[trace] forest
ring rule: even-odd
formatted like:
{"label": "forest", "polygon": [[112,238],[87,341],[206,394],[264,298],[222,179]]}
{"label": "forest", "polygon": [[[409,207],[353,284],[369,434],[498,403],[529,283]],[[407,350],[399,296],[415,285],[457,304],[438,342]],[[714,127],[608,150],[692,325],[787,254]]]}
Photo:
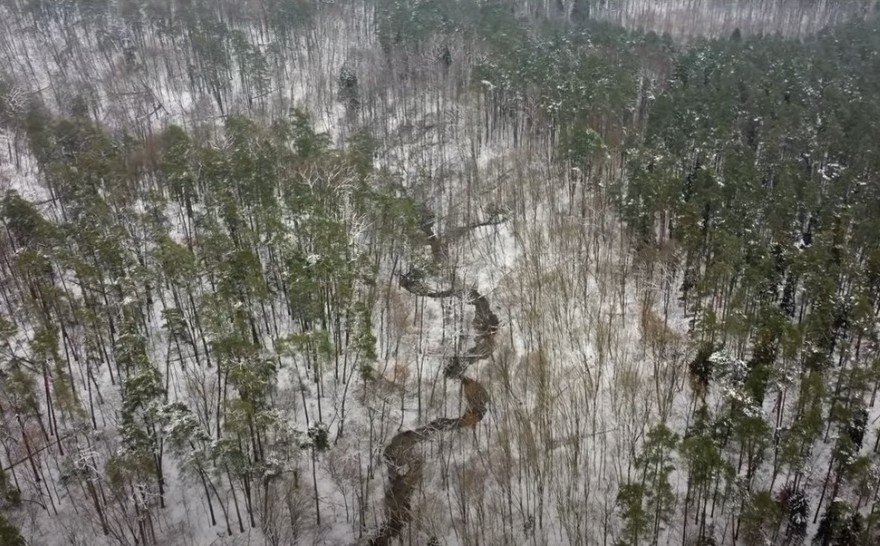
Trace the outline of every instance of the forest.
{"label": "forest", "polygon": [[876,0],[0,0],[0,546],[571,545],[777,545],[870,546],[880,543],[880,34]]}

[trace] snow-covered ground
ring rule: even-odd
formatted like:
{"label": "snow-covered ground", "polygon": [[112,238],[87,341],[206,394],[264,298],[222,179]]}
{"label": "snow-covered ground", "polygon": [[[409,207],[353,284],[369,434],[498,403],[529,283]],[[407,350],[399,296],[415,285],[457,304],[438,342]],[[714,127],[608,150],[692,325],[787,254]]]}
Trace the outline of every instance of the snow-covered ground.
{"label": "snow-covered ground", "polygon": [[773,35],[780,34],[785,37],[802,38],[828,27],[873,12],[877,6],[876,0],[855,0],[851,2],[841,2],[837,0],[821,0],[813,2],[802,2],[790,0],[608,0],[592,7],[592,14],[594,18],[661,34],[667,33],[678,40],[692,40],[702,37],[727,38],[737,29],[744,35]]}
{"label": "snow-covered ground", "polygon": [[[603,187],[550,161],[547,149],[516,147],[505,133],[487,131],[477,101],[444,88],[441,80],[395,85],[382,63],[367,11],[344,17],[330,9],[302,38],[274,59],[268,94],[249,102],[232,65],[230,87],[222,93],[223,109],[273,119],[298,106],[308,110],[318,127],[340,144],[362,122],[382,141],[375,167],[437,213],[440,232],[483,220],[501,210],[506,222],[470,230],[450,243],[450,262],[460,283],[477,285],[503,322],[494,356],[468,370],[490,391],[491,412],[473,431],[439,434],[424,445],[426,467],[407,540],[420,545],[435,537],[439,544],[599,544],[616,536],[620,526],[616,498],[618,489],[633,473],[632,462],[650,427],[664,419],[677,434],[684,434],[695,398],[687,382],[687,364],[694,352],[686,337],[688,319],[675,302],[664,305],[664,271],[637,262]],[[155,524],[159,545],[351,544],[367,536],[383,522],[386,473],[380,454],[394,434],[440,417],[461,415],[464,402],[458,383],[443,379],[444,363],[472,339],[472,311],[459,300],[416,297],[396,285],[394,265],[384,262],[378,276],[384,283],[374,310],[378,380],[365,384],[355,372],[340,382],[325,370],[321,397],[308,383],[316,380],[295,357],[284,358],[272,402],[291,434],[314,425],[319,411],[335,442],[312,463],[307,449],[291,456],[282,472],[297,475],[297,487],[277,492],[278,505],[260,511],[288,533],[273,539],[257,527],[239,533],[234,513],[229,535],[219,505],[232,508],[234,491],[218,479],[216,525],[211,524],[202,483],[179,470],[181,461],[174,453],[165,453],[166,505]],[[35,28],[7,16],[0,51],[6,72],[25,92],[41,95],[54,110],[63,112],[75,94],[86,93],[95,116],[113,129],[136,126],[143,136],[171,124],[218,126],[221,106],[211,94],[191,88],[178,52],[156,32],[146,32],[142,50],[155,53],[127,67],[120,47],[98,55],[97,35],[78,24]],[[51,505],[25,504],[19,521],[32,544],[116,544],[103,534],[84,492],[60,485],[60,451],[52,446],[38,459],[49,483],[33,483],[24,464],[14,470],[28,497],[51,499]],[[104,367],[92,381],[101,398],[97,430],[83,434],[91,443],[69,446],[68,456],[89,466],[117,448],[119,390]],[[13,188],[51,217],[58,217],[35,161],[6,135],[0,141],[0,189]],[[162,371],[169,382],[170,401],[192,402],[211,390],[216,379],[209,368],[175,363]],[[337,78],[343,66],[355,66],[364,94],[378,98],[351,122],[337,96]],[[151,319],[150,356],[163,364],[172,349],[157,300]],[[821,488],[832,442],[813,453],[805,484],[812,493]],[[253,45],[268,55],[273,37],[242,27]],[[663,2],[650,15],[633,11],[636,22],[667,15],[678,8]],[[711,407],[722,407],[729,385],[721,384],[707,395]],[[687,487],[685,474],[675,471],[672,485],[681,499]],[[663,543],[682,543],[681,528],[663,531]],[[776,396],[769,396],[762,411],[771,419]],[[4,464],[24,457],[20,448],[3,456]],[[109,35],[130,40],[126,28],[111,28]],[[173,238],[184,243],[186,235],[178,220]],[[796,34],[819,19],[801,19]],[[868,422],[880,416],[875,406]]]}

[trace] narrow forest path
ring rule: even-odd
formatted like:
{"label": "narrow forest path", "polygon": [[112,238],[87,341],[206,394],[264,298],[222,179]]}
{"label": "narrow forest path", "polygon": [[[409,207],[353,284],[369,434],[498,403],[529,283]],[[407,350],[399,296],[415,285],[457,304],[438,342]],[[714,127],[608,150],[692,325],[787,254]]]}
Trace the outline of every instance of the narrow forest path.
{"label": "narrow forest path", "polygon": [[[500,323],[499,318],[492,310],[488,299],[475,288],[457,289],[458,283],[453,275],[452,288],[438,291],[429,289],[420,282],[420,275],[417,271],[401,276],[400,286],[414,295],[435,298],[460,297],[475,308],[473,323],[475,329],[474,344],[465,354],[451,357],[444,371],[446,378],[461,380],[466,406],[464,413],[459,418],[438,418],[419,428],[401,431],[393,437],[384,450],[384,457],[388,471],[389,479],[385,494],[385,521],[368,543],[372,546],[387,546],[401,534],[406,525],[412,520],[412,495],[422,478],[425,461],[418,447],[419,443],[429,439],[434,433],[474,427],[481,421],[487,412],[490,399],[488,392],[480,382],[464,375],[468,365],[490,357],[494,351],[495,339]],[[495,220],[477,223],[449,231],[450,237],[442,238],[435,233],[433,216],[424,213],[421,228],[427,237],[435,262],[441,264],[446,262],[449,239],[455,239],[480,226],[498,224],[504,220]]]}

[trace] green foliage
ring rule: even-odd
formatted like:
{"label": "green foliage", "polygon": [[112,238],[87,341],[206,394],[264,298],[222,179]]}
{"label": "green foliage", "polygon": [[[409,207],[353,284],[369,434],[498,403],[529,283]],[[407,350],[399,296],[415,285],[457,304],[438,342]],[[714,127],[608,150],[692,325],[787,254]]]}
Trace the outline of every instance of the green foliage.
{"label": "green foliage", "polygon": [[285,42],[298,30],[306,27],[314,16],[316,7],[314,3],[307,0],[268,0],[266,3],[267,19],[280,35]]}
{"label": "green foliage", "polygon": [[172,125],[165,129],[160,138],[160,156],[158,169],[164,184],[166,184],[172,197],[181,202],[190,210],[198,196],[195,178],[190,169],[191,154],[193,153],[193,146],[189,136],[180,126]]}
{"label": "green foliage", "polygon": [[431,2],[416,0],[381,0],[379,4],[378,37],[383,49],[387,54],[399,49],[414,46],[436,34],[449,34],[460,28],[458,24],[467,24],[475,20],[473,11],[476,6],[475,2],[456,0],[442,0]]}
{"label": "green foliage", "polygon": [[59,341],[59,334],[54,325],[50,324],[35,331],[31,343],[31,349],[35,357],[50,366],[53,379],[52,387],[56,405],[65,413],[69,415],[81,415],[82,411],[77,399],[73,385],[60,352]]}
{"label": "green foliage", "polygon": [[300,159],[306,159],[313,158],[326,151],[330,143],[330,136],[324,133],[317,133],[314,129],[309,116],[305,111],[298,109],[294,109],[291,113],[288,129],[289,133],[293,140],[296,153]]}
{"label": "green foliage", "polygon": [[5,469],[0,469],[0,515],[2,515],[2,508],[7,506],[14,507],[20,506],[21,502],[21,493],[10,481]]}
{"label": "green foliage", "polygon": [[785,537],[787,541],[791,541],[795,543],[801,543],[806,533],[809,515],[810,511],[809,502],[804,490],[796,488],[793,484],[789,483],[784,486],[777,496],[777,501],[783,513],[786,520],[786,524]]}
{"label": "green foliage", "polygon": [[673,454],[679,442],[678,436],[662,423],[648,431],[642,450],[634,459],[634,465],[639,479],[621,485],[617,500],[625,525],[623,544],[636,545],[650,529],[655,537],[663,524],[668,523],[674,507],[675,495],[669,482],[670,475],[675,468],[673,461]]}
{"label": "green foliage", "polygon": [[329,438],[329,432],[327,426],[322,423],[319,423],[310,427],[307,432],[307,436],[309,440],[308,447],[312,447],[318,451],[325,451],[330,447]]}
{"label": "green foliage", "polygon": [[[748,325],[769,315],[775,306],[793,317],[797,301],[807,312],[802,324],[806,338],[798,350],[812,369],[828,367],[831,353],[848,330],[835,321],[835,290],[857,276],[859,266],[850,257],[871,252],[874,245],[861,236],[847,236],[866,225],[853,219],[874,217],[878,197],[856,181],[860,173],[877,172],[876,154],[863,148],[866,135],[878,133],[876,124],[869,127],[860,120],[872,118],[877,102],[864,100],[864,93],[877,88],[875,56],[845,56],[843,42],[867,52],[880,47],[875,27],[855,24],[800,44],[772,39],[747,38],[740,40],[707,42],[682,50],[676,57],[669,88],[654,98],[644,145],[630,156],[630,177],[619,206],[638,239],[653,241],[659,212],[672,217],[675,237],[685,252],[686,265],[699,298],[713,298],[712,308],[702,310],[696,325],[703,334],[719,330],[739,341],[750,334]],[[757,400],[762,400],[768,377],[773,375],[775,356],[768,351],[780,338],[780,330],[757,341],[750,389]],[[724,305],[724,323],[718,323],[717,304]]]}
{"label": "green foliage", "polygon": [[19,530],[4,514],[0,513],[0,544],[7,546],[26,546],[26,543]]}
{"label": "green foliage", "polygon": [[18,247],[23,248],[33,245],[45,246],[51,244],[51,240],[55,235],[55,230],[51,223],[46,220],[33,204],[21,198],[15,190],[7,190],[0,205],[0,216],[13,237]]}
{"label": "green foliage", "polygon": [[[474,80],[501,110],[519,111],[523,100],[529,97],[536,103],[542,115],[559,126],[563,153],[578,158],[598,150],[601,143],[591,133],[595,126],[590,116],[592,112],[621,112],[627,108],[627,98],[636,86],[635,69],[636,60],[625,33],[594,24],[583,30],[566,32],[528,33],[522,23],[506,23],[503,30],[480,29],[480,35],[486,37],[486,45],[493,54],[487,56],[487,60],[476,67]],[[613,49],[614,56],[606,54]]]}
{"label": "green foliage", "polygon": [[621,487],[617,497],[617,505],[621,511],[621,515],[625,522],[624,533],[625,539],[618,542],[618,546],[634,546],[640,544],[639,539],[647,533],[649,529],[650,520],[644,506],[645,498],[645,487],[637,483],[627,483]]}
{"label": "green foliage", "polygon": [[803,409],[792,426],[784,450],[786,462],[793,465],[799,464],[805,451],[819,434],[824,423],[822,403],[825,393],[825,385],[821,375],[813,371],[802,380],[799,396]]}
{"label": "green foliage", "polygon": [[378,143],[367,130],[361,129],[354,134],[349,141],[348,146],[348,153],[351,163],[358,174],[362,179],[372,172],[373,168],[373,157],[378,146]]}
{"label": "green foliage", "polygon": [[781,508],[769,491],[756,491],[749,496],[744,505],[740,527],[740,538],[744,544],[757,546],[769,543],[774,533],[783,520],[783,514]]}
{"label": "green foliage", "polygon": [[835,498],[828,506],[820,521],[813,543],[824,546],[841,546],[858,544],[863,529],[862,516],[853,510],[846,502]]}
{"label": "green foliage", "polygon": [[357,110],[360,105],[358,81],[357,76],[353,69],[347,66],[343,66],[337,79],[338,97],[341,102],[343,102],[350,113]]}
{"label": "green foliage", "polygon": [[40,405],[36,392],[36,382],[32,375],[18,365],[14,365],[5,378],[4,390],[7,394],[7,399],[9,404],[14,411],[27,415],[39,412]]}
{"label": "green foliage", "polygon": [[683,440],[681,446],[682,455],[688,464],[689,476],[696,486],[705,486],[712,482],[726,466],[726,462],[723,458],[716,439],[708,435],[691,435]]}
{"label": "green foliage", "polygon": [[228,471],[235,476],[240,478],[248,476],[252,470],[252,466],[247,455],[243,450],[240,441],[230,436],[225,436],[211,443],[210,448],[210,460],[216,463],[215,470],[218,474],[224,471]]}
{"label": "green foliage", "polygon": [[255,407],[261,407],[266,398],[273,388],[276,369],[275,360],[261,352],[257,346],[237,338],[224,338],[214,342],[214,350],[218,357],[222,369],[227,373],[228,381],[238,389],[241,399]]}
{"label": "green foliage", "polygon": [[174,283],[181,284],[185,284],[193,281],[197,277],[198,269],[196,262],[196,258],[190,249],[166,236],[162,236],[154,250],[155,258],[159,265],[161,271],[168,280]]}
{"label": "green foliage", "polygon": [[599,134],[595,131],[589,128],[573,128],[566,132],[562,137],[561,149],[563,157],[582,170],[587,171],[593,161],[596,154],[604,151],[605,147]]}
{"label": "green foliage", "polygon": [[[108,484],[118,494],[127,494],[129,485],[133,483],[144,483],[149,480],[154,470],[152,457],[148,451],[133,449],[128,449],[119,452],[110,457],[105,464],[105,470]],[[129,440],[128,445],[134,445]]]}
{"label": "green foliage", "polygon": [[[375,30],[402,91],[438,65],[450,88],[485,112],[486,136],[524,126],[554,153],[551,160],[607,182],[639,256],[652,256],[661,239],[670,257],[669,278],[680,275],[696,342],[705,342],[688,369],[701,397],[682,441],[663,424],[648,432],[617,497],[626,545],[656,539],[678,500],[669,480],[677,464],[703,500],[737,493],[721,512],[743,500],[742,541],[760,544],[788,517],[787,541],[806,532],[806,494],[795,490],[777,504],[768,491],[752,491],[772,438],[778,439],[778,463],[802,483],[822,432],[835,426],[834,460],[843,492],[870,498],[875,483],[871,458],[861,454],[867,432],[863,407],[880,374],[875,335],[880,282],[876,218],[880,217],[880,129],[880,39],[876,23],[850,25],[798,42],[741,35],[679,47],[653,33],[635,34],[572,16],[578,24],[556,25],[515,14],[537,6],[490,0],[375,0]],[[10,146],[31,149],[61,221],[10,190],[0,204],[0,213],[10,239],[9,267],[24,313],[2,324],[0,337],[22,342],[29,358],[9,358],[2,405],[29,418],[48,416],[39,372],[52,376],[52,405],[65,417],[79,412],[75,389],[95,378],[74,381],[65,368],[72,360],[115,375],[122,392],[119,450],[104,467],[112,492],[152,475],[163,440],[181,457],[190,476],[228,473],[243,480],[257,476],[264,443],[284,447],[284,414],[271,408],[283,355],[294,372],[307,370],[320,396],[331,365],[337,382],[377,377],[374,324],[379,270],[393,261],[425,272],[436,265],[412,250],[425,247],[425,218],[406,188],[392,186],[393,175],[373,167],[378,143],[366,128],[355,132],[342,150],[315,127],[306,110],[295,109],[270,125],[234,112],[242,105],[225,103],[240,86],[250,107],[270,90],[270,72],[287,70],[288,53],[304,44],[312,54],[316,36],[307,30],[322,6],[306,0],[247,2],[134,2],[28,0],[19,4],[28,17],[17,24],[44,31],[52,18],[103,30],[112,10],[122,10],[126,34],[142,41],[146,26],[162,41],[186,50],[192,95],[209,94],[223,113],[222,128],[210,123],[193,132],[174,125],[149,138],[121,137],[94,122],[97,94],[85,88],[59,106],[70,118],[58,118],[34,99],[27,112],[10,102],[14,89],[0,83],[0,122],[11,129]],[[191,408],[167,402],[159,350],[168,339],[176,344],[183,377],[202,375],[228,387],[222,399]],[[832,502],[822,524],[821,544],[856,541],[855,509]],[[366,78],[347,66],[334,77],[340,98],[353,112],[364,100]],[[745,360],[738,369],[710,358],[718,341]],[[329,449],[327,426],[309,428],[304,448]],[[778,390],[780,419],[771,426],[765,412]],[[109,36],[95,39],[108,61],[116,46]],[[166,337],[151,338],[159,307]],[[248,25],[259,25],[260,45],[251,42]],[[95,470],[80,462],[79,474],[93,480]],[[476,66],[457,82],[450,67],[466,69]],[[165,365],[177,372],[170,350]],[[597,183],[597,206],[606,195]],[[135,68],[128,48],[125,68]]]}

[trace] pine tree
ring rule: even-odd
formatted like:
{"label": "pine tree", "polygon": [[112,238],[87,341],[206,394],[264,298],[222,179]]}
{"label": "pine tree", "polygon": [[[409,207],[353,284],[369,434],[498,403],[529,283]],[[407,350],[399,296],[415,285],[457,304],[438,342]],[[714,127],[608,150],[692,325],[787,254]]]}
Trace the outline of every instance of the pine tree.
{"label": "pine tree", "polygon": [[27,543],[21,535],[19,529],[2,513],[0,513],[0,544],[7,546],[27,546]]}

